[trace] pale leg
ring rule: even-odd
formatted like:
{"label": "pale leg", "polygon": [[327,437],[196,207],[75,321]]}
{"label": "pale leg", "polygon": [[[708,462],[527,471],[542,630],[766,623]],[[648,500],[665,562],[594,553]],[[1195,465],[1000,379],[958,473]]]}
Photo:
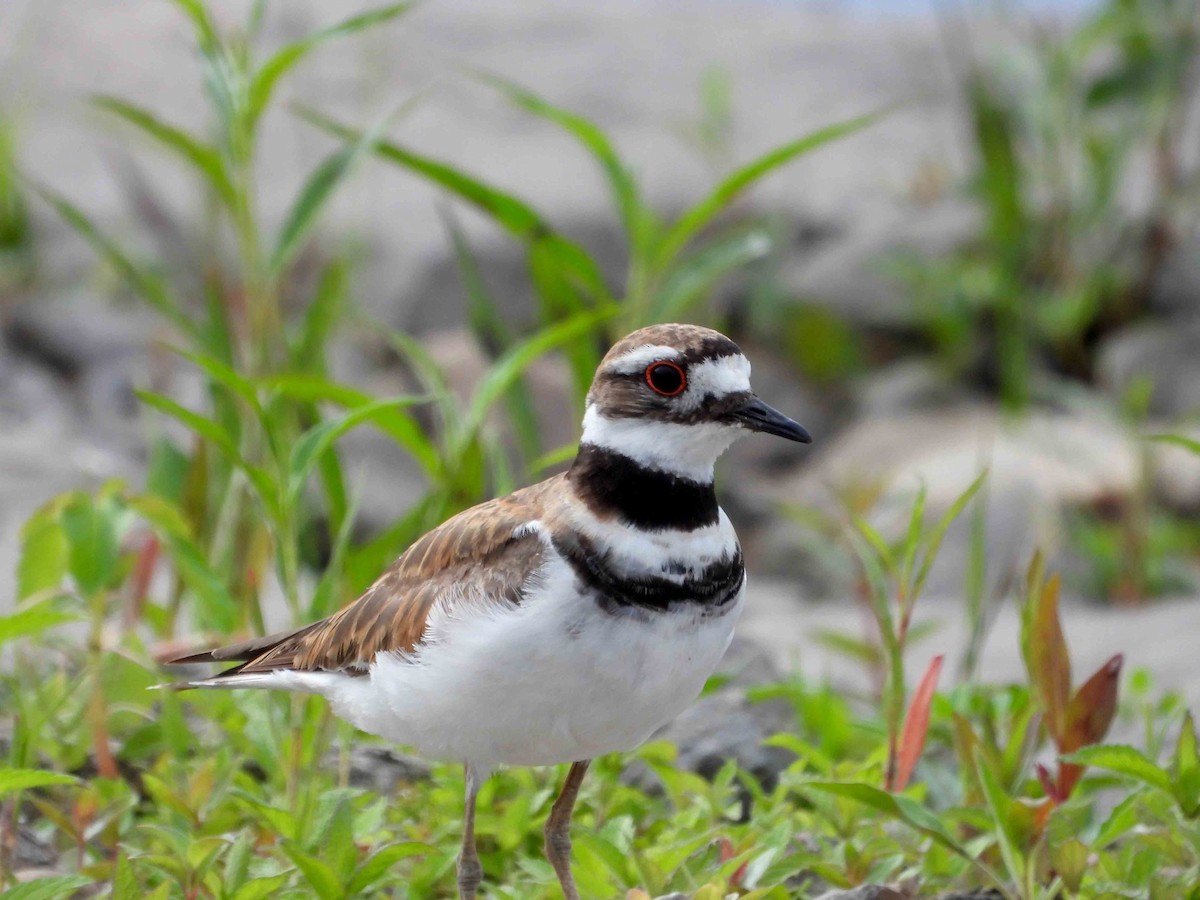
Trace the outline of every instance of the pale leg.
{"label": "pale leg", "polygon": [[573,810],[581,784],[590,762],[586,760],[571,765],[560,793],[553,806],[545,826],[545,852],[559,879],[565,900],[580,900],[574,883],[570,867],[571,844],[569,828]]}
{"label": "pale leg", "polygon": [[482,879],[482,869],[477,853],[475,839],[475,822],[476,800],[481,779],[479,773],[468,763],[465,769],[466,784],[463,841],[457,868],[457,875],[460,900],[475,900],[478,887]]}

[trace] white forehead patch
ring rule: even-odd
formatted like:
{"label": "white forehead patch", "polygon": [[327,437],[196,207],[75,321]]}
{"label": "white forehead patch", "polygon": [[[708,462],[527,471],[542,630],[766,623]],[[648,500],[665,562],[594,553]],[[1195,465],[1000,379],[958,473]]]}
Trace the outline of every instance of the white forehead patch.
{"label": "white forehead patch", "polygon": [[742,353],[704,361],[691,365],[688,369],[688,393],[697,398],[702,398],[707,396],[718,397],[749,391],[751,367],[748,359]]}
{"label": "white forehead patch", "polygon": [[649,365],[654,362],[664,360],[675,360],[681,355],[678,349],[663,345],[645,345],[633,349],[613,359],[605,368],[610,371],[621,374],[632,374],[641,372]]}

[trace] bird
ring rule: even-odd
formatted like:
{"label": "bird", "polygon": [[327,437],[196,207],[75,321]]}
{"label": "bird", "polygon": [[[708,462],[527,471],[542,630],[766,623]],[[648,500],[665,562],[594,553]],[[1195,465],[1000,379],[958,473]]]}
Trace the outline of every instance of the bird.
{"label": "bird", "polygon": [[211,677],[185,682],[179,687],[276,689],[322,695],[337,715],[363,731],[415,748],[421,755],[465,764],[464,834],[455,872],[460,900],[474,900],[484,877],[475,844],[476,797],[481,784],[497,766],[570,765],[544,827],[544,848],[566,900],[580,900],[570,869],[570,820],[589,762],[600,755],[633,749],[695,701],[729,645],[744,602],[746,576],[741,546],[714,490],[714,464],[736,439],[756,431],[807,444],[813,440],[805,428],[759,399],[750,386],[750,362],[733,340],[715,330],[691,324],[658,324],[638,329],[614,344],[601,361],[587,393],[578,452],[565,472],[458,513],[414,542],[359,598],[333,615],[301,628],[172,659],[171,663],[237,663]]}

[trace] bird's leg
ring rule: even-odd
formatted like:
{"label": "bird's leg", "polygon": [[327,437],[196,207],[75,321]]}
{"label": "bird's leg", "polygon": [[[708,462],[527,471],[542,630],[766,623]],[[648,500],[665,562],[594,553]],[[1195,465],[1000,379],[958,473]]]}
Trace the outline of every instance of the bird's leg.
{"label": "bird's leg", "polygon": [[573,810],[583,779],[591,760],[584,760],[571,765],[560,793],[553,806],[545,826],[545,852],[559,879],[565,900],[579,900],[579,895],[575,887],[570,867],[571,842],[569,828]]}
{"label": "bird's leg", "polygon": [[460,900],[475,900],[478,887],[482,879],[482,868],[478,857],[475,840],[475,823],[476,801],[481,778],[473,766],[468,763],[465,768],[465,780],[466,784],[463,841],[457,868],[457,877]]}

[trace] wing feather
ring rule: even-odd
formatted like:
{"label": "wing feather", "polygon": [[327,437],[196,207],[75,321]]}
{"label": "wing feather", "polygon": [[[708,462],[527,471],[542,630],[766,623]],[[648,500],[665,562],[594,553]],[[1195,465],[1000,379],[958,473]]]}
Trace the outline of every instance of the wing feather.
{"label": "wing feather", "polygon": [[465,603],[480,602],[517,605],[522,602],[530,573],[539,569],[546,548],[538,534],[526,526],[542,517],[546,499],[553,496],[559,477],[482,504],[456,515],[418,540],[359,598],[330,617],[299,629],[172,659],[170,663],[240,661],[240,665],[219,673],[218,678],[283,670],[334,671],[361,674],[377,653],[386,651],[411,652],[421,644],[432,610]]}

